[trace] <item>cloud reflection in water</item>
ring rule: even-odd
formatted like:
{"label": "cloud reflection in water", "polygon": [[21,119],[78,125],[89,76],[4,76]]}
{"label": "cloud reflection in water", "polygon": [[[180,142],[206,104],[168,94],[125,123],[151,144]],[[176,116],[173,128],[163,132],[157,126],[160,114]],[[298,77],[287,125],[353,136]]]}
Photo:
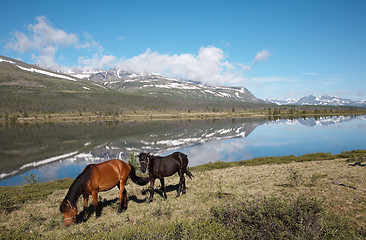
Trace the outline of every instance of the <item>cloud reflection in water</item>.
{"label": "cloud reflection in water", "polygon": [[[127,138],[118,139],[97,146],[88,152],[79,151],[76,155],[39,166],[30,171],[43,181],[49,181],[66,177],[75,178],[87,164],[101,162],[113,158],[122,158],[127,161],[129,153],[133,151],[137,154],[142,151],[146,152],[150,151],[156,155],[166,155],[176,151],[187,153],[189,160],[189,166],[194,166],[212,162],[222,161],[226,162],[244,160],[264,156],[301,155],[314,152],[329,152],[334,154],[355,149],[366,149],[366,116],[356,117],[335,117],[320,119],[311,118],[305,119],[252,122],[214,122],[204,125],[199,125],[192,129],[187,128],[176,132],[152,132],[140,138],[133,137],[132,141]],[[10,177],[0,180],[0,185],[18,185],[24,182],[24,175],[29,175],[29,171],[24,174]]]}

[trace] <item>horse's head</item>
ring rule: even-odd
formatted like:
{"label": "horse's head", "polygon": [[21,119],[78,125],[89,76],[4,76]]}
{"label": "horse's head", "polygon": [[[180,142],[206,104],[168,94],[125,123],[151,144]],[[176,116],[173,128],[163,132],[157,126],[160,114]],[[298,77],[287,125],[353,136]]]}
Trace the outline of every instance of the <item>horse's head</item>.
{"label": "horse's head", "polygon": [[149,157],[150,153],[140,153],[139,155],[139,159],[141,170],[144,174],[148,168],[149,162]]}
{"label": "horse's head", "polygon": [[73,207],[69,201],[65,199],[61,202],[60,209],[60,211],[63,215],[64,213],[64,222],[65,226],[70,226],[68,225],[72,224],[76,222],[76,216],[78,211],[76,207]]}

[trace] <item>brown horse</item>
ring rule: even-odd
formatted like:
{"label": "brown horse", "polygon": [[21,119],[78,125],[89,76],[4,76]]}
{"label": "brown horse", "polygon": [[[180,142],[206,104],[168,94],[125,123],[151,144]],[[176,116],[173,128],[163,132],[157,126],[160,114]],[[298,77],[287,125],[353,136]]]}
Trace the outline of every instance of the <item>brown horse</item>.
{"label": "brown horse", "polygon": [[141,186],[145,185],[149,182],[149,178],[143,178],[136,176],[135,167],[120,160],[110,160],[102,163],[87,165],[83,171],[74,181],[70,187],[66,196],[60,206],[60,212],[64,214],[64,224],[67,226],[76,221],[77,209],[77,200],[82,194],[84,201],[84,220],[86,220],[89,195],[92,195],[93,199],[94,210],[96,213],[96,217],[100,217],[100,212],[98,212],[98,192],[110,190],[117,185],[120,190],[119,198],[120,202],[118,210],[120,212],[127,209],[127,193],[125,187],[129,175],[133,182]]}
{"label": "brown horse", "polygon": [[184,173],[188,175],[191,179],[194,176],[187,170],[188,160],[187,155],[180,152],[175,152],[169,156],[163,157],[150,155],[150,153],[140,153],[139,158],[140,166],[143,173],[148,169],[150,182],[150,197],[149,202],[153,202],[154,188],[154,184],[156,177],[160,180],[165,200],[167,197],[164,182],[164,177],[170,176],[178,172],[180,178],[177,196],[179,198],[181,191],[183,195],[186,193],[186,189]]}

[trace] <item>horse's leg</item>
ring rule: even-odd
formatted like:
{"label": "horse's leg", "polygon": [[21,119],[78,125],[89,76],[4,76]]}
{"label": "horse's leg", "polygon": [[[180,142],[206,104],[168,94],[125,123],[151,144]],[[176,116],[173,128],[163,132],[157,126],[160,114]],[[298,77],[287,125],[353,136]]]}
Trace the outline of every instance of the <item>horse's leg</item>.
{"label": "horse's leg", "polygon": [[87,219],[87,214],[88,202],[89,196],[88,194],[84,194],[83,197],[84,216],[83,218],[85,222]]}
{"label": "horse's leg", "polygon": [[124,203],[123,210],[127,210],[128,205],[127,198],[127,192],[125,188],[124,190],[123,197]]}
{"label": "horse's leg", "polygon": [[184,173],[185,171],[186,170],[182,171],[183,180],[182,187],[182,194],[185,194],[186,192],[186,186]]}
{"label": "horse's leg", "polygon": [[177,196],[175,197],[179,197],[180,196],[181,188],[181,172],[182,171],[178,170],[179,180],[178,189]]}
{"label": "horse's leg", "polygon": [[[127,209],[127,196],[126,198],[127,194],[125,188],[126,181],[122,181],[121,179],[119,186],[120,186],[120,193],[119,197],[120,203],[118,210],[119,213],[123,212],[122,211]],[[124,199],[126,199],[126,202],[124,207],[122,207]]]}
{"label": "horse's leg", "polygon": [[93,199],[94,210],[96,213],[96,218],[100,217],[100,212],[98,210],[98,191],[96,190],[97,191],[92,191],[92,195]]}
{"label": "horse's leg", "polygon": [[167,199],[167,197],[165,189],[164,177],[163,177],[159,179],[161,183],[161,188],[163,191],[164,198]]}
{"label": "horse's leg", "polygon": [[152,202],[153,200],[154,190],[154,186],[155,178],[150,178],[150,197],[149,202]]}
{"label": "horse's leg", "polygon": [[178,190],[177,197],[179,197],[182,190],[182,187],[184,179],[184,173],[182,169],[179,169],[178,173],[179,177],[180,177]]}

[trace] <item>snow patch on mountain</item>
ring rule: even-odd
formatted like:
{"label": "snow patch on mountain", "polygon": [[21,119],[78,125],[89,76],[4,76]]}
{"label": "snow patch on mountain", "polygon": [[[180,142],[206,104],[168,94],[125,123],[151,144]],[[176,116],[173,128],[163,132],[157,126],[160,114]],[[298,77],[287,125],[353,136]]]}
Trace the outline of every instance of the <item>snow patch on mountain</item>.
{"label": "snow patch on mountain", "polygon": [[7,62],[13,64],[15,64],[15,62],[4,59],[0,58],[0,62]]}
{"label": "snow patch on mountain", "polygon": [[47,71],[34,68],[28,68],[22,67],[18,65],[16,66],[21,69],[26,71],[38,73],[49,76],[59,78],[65,79],[73,81],[78,81],[74,79],[66,76],[50,72]]}
{"label": "snow patch on mountain", "polygon": [[8,60],[1,58],[0,57],[0,62],[5,62],[13,64],[22,70],[32,72],[41,74],[46,75],[52,77],[60,78],[73,81],[77,81],[76,79],[63,75],[52,72],[51,72],[44,70],[36,68],[30,67],[32,68],[27,68],[16,64],[16,62]]}

